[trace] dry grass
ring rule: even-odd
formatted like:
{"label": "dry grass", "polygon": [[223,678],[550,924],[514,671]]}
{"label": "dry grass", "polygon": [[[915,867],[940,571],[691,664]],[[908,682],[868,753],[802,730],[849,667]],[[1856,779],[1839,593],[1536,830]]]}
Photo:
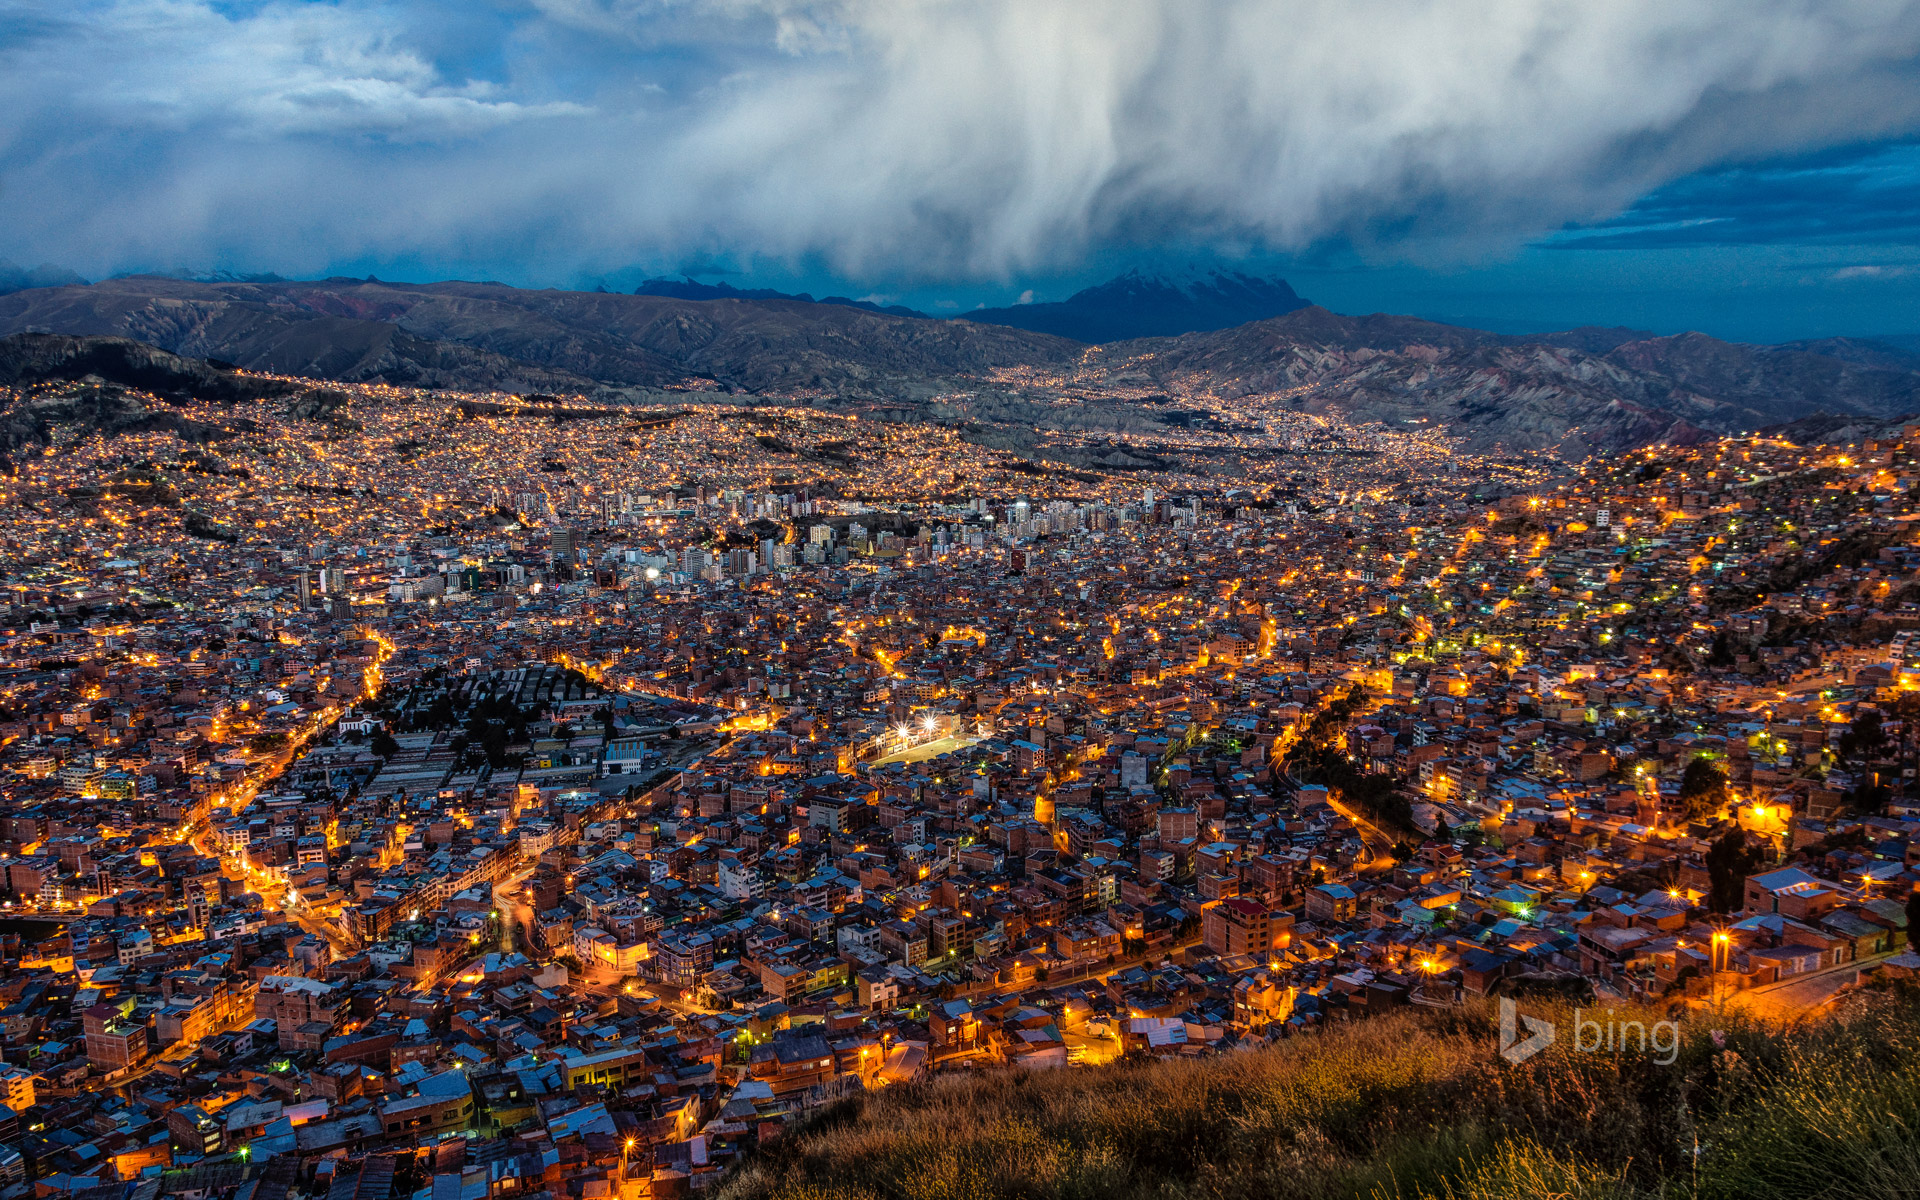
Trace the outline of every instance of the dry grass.
{"label": "dry grass", "polygon": [[[944,1078],[836,1106],[742,1165],[720,1185],[718,1200],[1001,1200],[1141,1200],[1182,1197],[1430,1197],[1457,1200],[1557,1196],[1577,1200],[1668,1195],[1737,1197],[1912,1196],[1920,1178],[1919,1006],[1905,996],[1884,998],[1868,1011],[1790,1035],[1726,1020],[1718,1044],[1705,1018],[1688,1022],[1678,1061],[1663,1067],[1644,1054],[1579,1054],[1562,1042],[1517,1068],[1497,1058],[1491,1012],[1400,1013],[1261,1050],[1215,1058],[1054,1073],[999,1072]],[[1570,1030],[1570,1011],[1543,1013]]]}

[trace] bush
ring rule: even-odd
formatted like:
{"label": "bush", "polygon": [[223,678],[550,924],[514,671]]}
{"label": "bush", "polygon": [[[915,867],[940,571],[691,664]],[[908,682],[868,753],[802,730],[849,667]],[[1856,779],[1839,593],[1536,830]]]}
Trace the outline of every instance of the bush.
{"label": "bush", "polygon": [[[1579,1053],[1571,1048],[1572,1011],[1544,1001],[1523,1001],[1527,1011],[1555,1022],[1561,1040],[1523,1064],[1509,1067],[1497,1054],[1493,1013],[1480,1007],[1439,1014],[1405,1011],[1259,1049],[1205,1060],[1130,1061],[1087,1071],[966,1073],[886,1090],[824,1113],[744,1160],[716,1189],[717,1200],[831,1200],[882,1197],[1050,1200],[1230,1197],[1480,1200],[1548,1196],[1595,1200],[1667,1195],[1790,1200],[1822,1195],[1854,1197],[1907,1195],[1920,1166],[1912,1131],[1920,1127],[1920,1007],[1910,994],[1875,998],[1852,1016],[1782,1033],[1731,1016],[1684,1018],[1677,1059],[1662,1066],[1648,1053]],[[1655,1022],[1665,1012],[1616,1010],[1611,1016]]]}

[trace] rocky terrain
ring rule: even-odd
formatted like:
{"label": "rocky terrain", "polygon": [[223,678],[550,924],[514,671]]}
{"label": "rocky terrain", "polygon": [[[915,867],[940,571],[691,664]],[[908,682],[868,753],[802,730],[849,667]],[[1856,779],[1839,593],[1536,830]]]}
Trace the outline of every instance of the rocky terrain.
{"label": "rocky terrain", "polygon": [[[1166,394],[1230,405],[1243,399],[1397,429],[1444,427],[1474,451],[1554,451],[1565,456],[1772,426],[1823,413],[1849,420],[1883,422],[1920,409],[1920,358],[1894,346],[1839,338],[1774,347],[1735,344],[1692,333],[1663,338],[1631,329],[1588,328],[1519,338],[1385,314],[1350,318],[1311,305],[1230,328],[1091,346],[1051,334],[964,320],[933,320],[803,299],[721,298],[525,290],[489,283],[393,284],[370,280],[196,282],[164,277],[129,277],[96,284],[31,288],[0,296],[0,333],[33,330],[134,339],[175,354],[221,360],[252,370],[320,379],[487,392],[588,394],[605,403],[683,398],[688,391],[859,408],[891,420],[971,421],[1043,429],[1134,431],[1167,423],[1164,414],[1141,409],[1141,397]],[[1159,300],[1138,298],[1148,314]]]}
{"label": "rocky terrain", "polygon": [[91,377],[101,383],[139,389],[167,399],[242,402],[289,394],[297,389],[285,382],[248,377],[227,363],[182,356],[127,338],[25,333],[0,337],[0,387],[28,388],[39,384],[82,381]]}
{"label": "rocky terrain", "polygon": [[[186,416],[170,406],[196,400],[235,405],[295,395],[302,389],[285,381],[244,375],[227,364],[183,357],[130,339],[28,333],[0,337],[0,399],[0,468],[25,447],[51,445],[62,428],[108,436],[138,432],[171,432],[190,442],[207,442],[226,436],[226,432]],[[244,428],[247,420],[242,417],[233,427]]]}
{"label": "rocky terrain", "polygon": [[1586,329],[1529,337],[1499,335],[1399,316],[1348,317],[1313,306],[1281,317],[1218,332],[1115,344],[1088,356],[1086,372],[1111,384],[1184,387],[1226,397],[1280,394],[1304,412],[1337,412],[1350,420],[1443,424],[1478,449],[1555,447],[1569,455],[1656,442],[1688,442],[1714,434],[1754,429],[1819,413],[1883,419],[1920,409],[1920,361],[1870,343],[1839,340],[1823,348],[1747,346],[1692,333],[1662,338],[1629,330]]}
{"label": "rocky terrain", "polygon": [[128,277],[85,287],[37,289],[0,297],[0,332],[31,328],[137,338],[179,353],[223,358],[250,369],[336,380],[484,391],[582,391],[605,385],[651,388],[703,386],[756,393],[919,397],[997,367],[1072,361],[1081,348],[1074,343],[1022,331],[902,317],[839,305],[770,300],[685,300],[672,297],[513,289],[499,284],[452,282],[421,286],[341,279],[302,283],[204,283],[157,277]]}

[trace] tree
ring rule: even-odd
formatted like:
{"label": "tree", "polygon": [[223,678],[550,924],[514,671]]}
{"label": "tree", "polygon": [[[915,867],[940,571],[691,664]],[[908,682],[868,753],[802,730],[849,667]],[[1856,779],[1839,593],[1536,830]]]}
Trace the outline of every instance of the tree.
{"label": "tree", "polygon": [[1883,718],[1877,710],[1867,710],[1854,717],[1850,723],[1848,731],[1841,736],[1839,748],[1841,756],[1846,759],[1867,758],[1884,746],[1887,740],[1882,726]]}
{"label": "tree", "polygon": [[1737,825],[1714,843],[1706,856],[1709,879],[1708,907],[1716,913],[1729,913],[1743,906],[1744,881],[1761,866],[1763,858],[1760,846],[1749,843],[1745,831]]}
{"label": "tree", "polygon": [[450,696],[443,694],[436,698],[421,720],[421,727],[436,730],[447,728],[453,724],[455,710]]}
{"label": "tree", "polygon": [[1883,810],[1892,796],[1892,788],[1875,782],[1875,776],[1869,775],[1861,779],[1857,786],[1843,794],[1843,800],[1852,811],[1867,813],[1877,813]]}
{"label": "tree", "polygon": [[399,749],[398,744],[386,730],[380,729],[373,734],[370,747],[374,754],[384,759],[390,759]]}
{"label": "tree", "polygon": [[1693,758],[1686,768],[1681,781],[1679,797],[1682,806],[1688,817],[1695,820],[1713,817],[1726,808],[1728,797],[1725,776],[1713,760],[1705,756]]}

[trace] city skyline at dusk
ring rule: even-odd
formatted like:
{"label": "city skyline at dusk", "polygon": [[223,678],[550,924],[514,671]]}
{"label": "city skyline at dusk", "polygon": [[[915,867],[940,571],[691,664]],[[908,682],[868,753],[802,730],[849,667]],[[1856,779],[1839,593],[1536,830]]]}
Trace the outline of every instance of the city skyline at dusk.
{"label": "city skyline at dusk", "polygon": [[683,0],[0,0],[0,633],[0,1200],[1898,1200],[1920,1184],[1920,293],[1920,1]]}

